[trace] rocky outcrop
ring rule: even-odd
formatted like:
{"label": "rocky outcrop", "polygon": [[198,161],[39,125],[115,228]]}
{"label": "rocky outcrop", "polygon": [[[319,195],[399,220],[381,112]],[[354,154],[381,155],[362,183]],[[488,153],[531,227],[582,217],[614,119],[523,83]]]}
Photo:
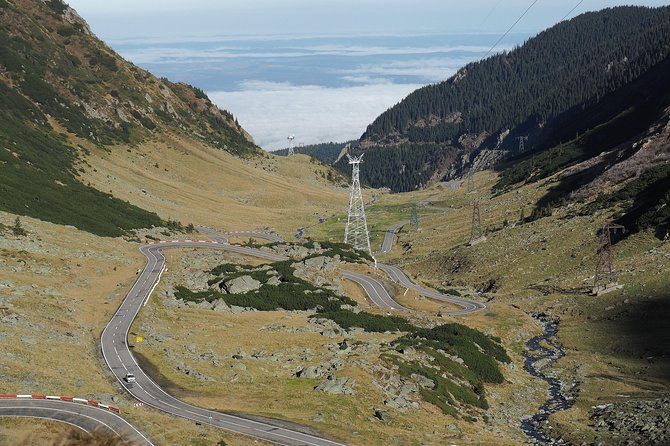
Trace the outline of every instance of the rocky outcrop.
{"label": "rocky outcrop", "polygon": [[330,282],[330,277],[335,271],[341,263],[339,255],[335,255],[334,257],[320,256],[306,259],[301,262],[297,262],[292,265],[295,270],[294,275],[297,277],[312,283],[318,286],[324,285]]}
{"label": "rocky outcrop", "polygon": [[660,398],[655,400],[641,401],[628,401],[602,405],[594,406],[590,418],[594,424],[594,430],[604,437],[616,438],[616,444],[629,445],[666,445],[670,443],[670,398]]}
{"label": "rocky outcrop", "polygon": [[301,369],[296,373],[297,378],[313,379],[320,378],[323,374],[323,368],[320,366],[308,366]]}
{"label": "rocky outcrop", "polygon": [[355,380],[351,378],[344,377],[338,378],[333,374],[328,376],[326,380],[322,381],[319,385],[315,387],[315,391],[319,391],[334,394],[340,394],[351,395],[355,394],[353,387],[355,384]]}
{"label": "rocky outcrop", "polygon": [[221,288],[229,294],[245,294],[260,289],[262,283],[248,275],[244,275],[235,278],[224,282]]}

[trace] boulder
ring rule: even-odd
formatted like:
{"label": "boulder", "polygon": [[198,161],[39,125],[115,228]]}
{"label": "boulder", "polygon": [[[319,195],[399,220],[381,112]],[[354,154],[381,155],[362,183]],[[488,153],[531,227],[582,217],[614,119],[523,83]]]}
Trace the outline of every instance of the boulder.
{"label": "boulder", "polygon": [[280,279],[276,276],[271,276],[266,283],[268,285],[273,286],[277,286],[281,284],[281,283]]}
{"label": "boulder", "polygon": [[323,372],[321,367],[313,366],[309,366],[304,368],[303,368],[296,373],[296,376],[299,378],[313,379],[318,378],[322,376]]}
{"label": "boulder", "polygon": [[304,264],[306,268],[322,272],[328,274],[333,273],[336,269],[340,263],[339,258],[335,258],[323,256],[319,256],[304,260]]}
{"label": "boulder", "polygon": [[418,374],[412,374],[411,377],[417,384],[423,388],[432,389],[435,387],[435,382],[432,380],[422,375]]}
{"label": "boulder", "polygon": [[231,312],[231,308],[227,305],[223,299],[218,299],[212,302],[212,310],[216,311],[217,312]]}
{"label": "boulder", "polygon": [[261,286],[261,283],[250,276],[245,275],[230,280],[225,282],[225,290],[230,294],[244,294],[249,292],[258,290]]}
{"label": "boulder", "polygon": [[355,380],[351,378],[336,378],[335,375],[329,375],[326,380],[322,381],[319,385],[315,387],[315,390],[333,394],[339,394],[352,395],[356,392],[353,389],[353,385],[355,384]]}
{"label": "boulder", "polygon": [[376,408],[374,411],[374,417],[386,423],[390,423],[393,419],[389,413],[381,409]]}

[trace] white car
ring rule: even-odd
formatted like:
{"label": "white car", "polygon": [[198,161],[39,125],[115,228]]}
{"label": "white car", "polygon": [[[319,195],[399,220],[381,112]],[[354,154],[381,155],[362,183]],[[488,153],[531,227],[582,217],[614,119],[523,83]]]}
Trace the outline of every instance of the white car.
{"label": "white car", "polygon": [[135,377],[133,373],[127,373],[124,378],[125,381],[129,383],[133,383],[136,381]]}

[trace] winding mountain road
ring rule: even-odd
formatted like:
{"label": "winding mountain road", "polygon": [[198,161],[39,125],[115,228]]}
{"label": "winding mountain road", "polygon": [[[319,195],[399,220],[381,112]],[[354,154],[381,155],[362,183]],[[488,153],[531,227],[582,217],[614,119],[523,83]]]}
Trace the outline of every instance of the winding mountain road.
{"label": "winding mountain road", "polygon": [[0,417],[19,417],[49,419],[68,424],[91,434],[96,432],[124,438],[133,444],[153,446],[151,442],[138,430],[118,415],[105,409],[88,405],[62,401],[45,399],[26,399],[22,398],[8,399],[3,398],[0,402]]}
{"label": "winding mountain road", "polygon": [[444,294],[424,288],[414,283],[406,276],[404,272],[395,266],[383,264],[378,264],[378,268],[385,272],[393,281],[408,289],[412,289],[427,298],[457,305],[463,307],[459,310],[444,312],[441,314],[456,315],[462,315],[477,312],[486,309],[486,305],[472,300]]}
{"label": "winding mountain road", "polygon": [[[101,346],[103,355],[110,369],[122,386],[136,399],[147,405],[168,413],[200,423],[220,428],[278,444],[292,446],[342,446],[343,443],[322,438],[312,434],[282,427],[281,423],[261,422],[205,409],[188,404],[168,394],[141,369],[131,352],[127,340],[131,324],[151,294],[164,270],[166,260],[163,250],[168,248],[189,247],[223,249],[272,261],[286,260],[286,258],[255,249],[214,242],[200,241],[178,241],[141,246],[140,250],[147,258],[147,264],[140,274],[136,282],[101,335]],[[136,383],[128,383],[123,380],[128,372],[134,373],[136,379]]]}
{"label": "winding mountain road", "polygon": [[381,281],[373,277],[366,275],[345,270],[341,270],[343,277],[359,284],[364,290],[372,302],[377,306],[381,308],[408,311],[409,309],[401,305],[393,299],[391,297]]}

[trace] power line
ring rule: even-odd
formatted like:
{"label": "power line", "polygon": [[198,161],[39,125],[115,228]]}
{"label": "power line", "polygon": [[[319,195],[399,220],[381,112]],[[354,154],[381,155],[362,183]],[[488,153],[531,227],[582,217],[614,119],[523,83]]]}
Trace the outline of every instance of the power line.
{"label": "power line", "polygon": [[484,58],[488,57],[491,53],[497,46],[511,31],[523,18],[532,8],[539,0],[534,0],[533,2],[523,13],[514,23],[498,40],[491,48],[484,57]]}
{"label": "power line", "polygon": [[561,22],[563,21],[575,11],[584,1],[585,0],[580,0],[577,5],[570,10],[559,22]]}

